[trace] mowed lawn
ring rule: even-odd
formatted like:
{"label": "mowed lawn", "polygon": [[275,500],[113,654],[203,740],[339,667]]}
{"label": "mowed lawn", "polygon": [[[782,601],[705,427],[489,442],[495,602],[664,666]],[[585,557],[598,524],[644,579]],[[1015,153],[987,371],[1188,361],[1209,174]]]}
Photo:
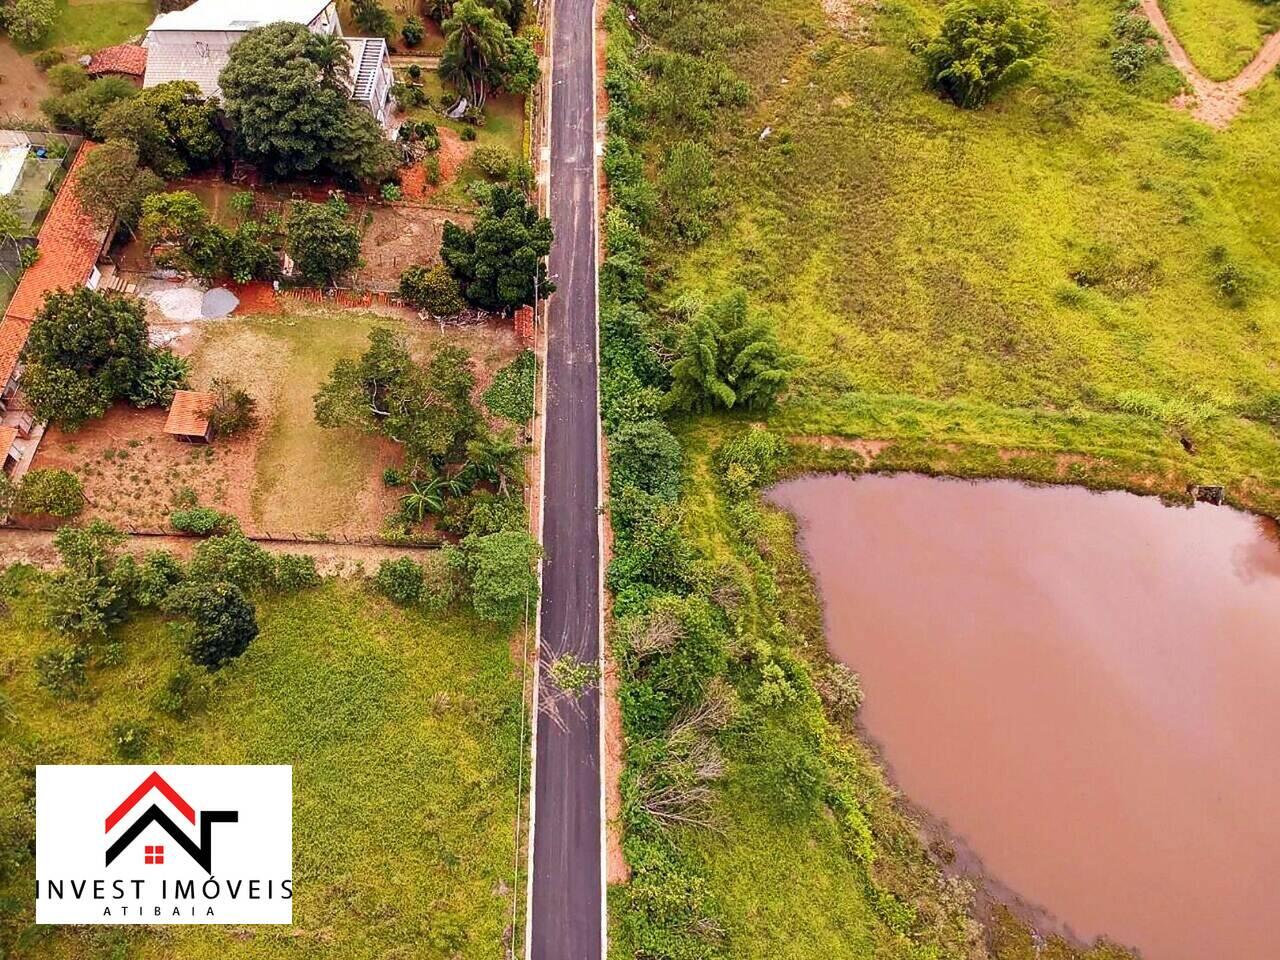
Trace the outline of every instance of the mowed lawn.
{"label": "mowed lawn", "polygon": [[[1215,132],[1163,103],[1171,90],[1130,89],[1113,77],[1105,47],[1115,9],[1105,0],[1053,5],[1054,40],[1032,81],[980,111],[961,111],[925,90],[922,68],[907,48],[937,21],[940,5],[910,2],[866,13],[869,42],[845,41],[826,25],[818,2],[769,0],[760,6],[734,1],[726,15],[746,22],[731,61],[753,88],[752,106],[720,116],[715,134],[721,223],[704,244],[667,254],[674,277],[663,296],[713,295],[738,285],[776,319],[785,344],[803,361],[776,422],[790,431],[893,438],[914,437],[1133,458],[1133,472],[1184,472],[1192,482],[1224,482],[1235,491],[1280,475],[1280,442],[1267,420],[1280,411],[1276,359],[1280,354],[1280,153],[1280,81],[1269,76],[1228,131]],[[662,128],[651,151],[656,154],[682,133]]]}
{"label": "mowed lawn", "polygon": [[237,318],[211,325],[194,353],[194,382],[202,388],[214,377],[225,376],[244,386],[258,401],[263,421],[263,437],[253,470],[252,519],[255,528],[283,535],[338,531],[376,533],[393,507],[395,492],[384,487],[381,477],[384,467],[401,464],[402,453],[392,442],[351,430],[325,429],[315,422],[313,398],[339,358],[358,358],[368,346],[369,333],[379,325],[404,334],[414,354],[423,354],[442,345],[457,345],[469,351],[481,369],[494,370],[514,357],[518,348],[513,332],[482,327],[451,330],[442,335],[436,326],[385,318],[361,312],[290,309],[278,316]]}
{"label": "mowed lawn", "polygon": [[1233,77],[1255,56],[1266,37],[1280,27],[1280,8],[1254,0],[1161,0],[1161,7],[1188,54],[1203,73],[1212,79],[1223,80]]}
{"label": "mowed lawn", "polygon": [[43,46],[49,48],[73,48],[77,50],[93,51],[102,47],[124,42],[145,32],[155,15],[152,3],[145,0],[56,0],[57,13],[54,25]]}
{"label": "mowed lawn", "polygon": [[162,622],[146,617],[119,630],[124,663],[90,669],[92,695],[70,703],[55,700],[36,685],[32,659],[59,641],[42,627],[37,575],[17,568],[0,579],[7,612],[0,615],[0,715],[0,820],[20,818],[34,763],[113,763],[108,731],[118,720],[141,721],[152,730],[144,763],[292,763],[294,787],[294,926],[105,929],[32,926],[34,865],[29,858],[0,882],[0,954],[18,960],[107,958],[209,960],[236,958],[492,958],[501,955],[513,901],[524,887],[512,877],[520,755],[521,682],[504,634],[468,617],[429,616],[397,608],[350,581],[257,603],[261,634],[242,658],[219,673],[206,710],[181,723],[152,705],[181,656]]}

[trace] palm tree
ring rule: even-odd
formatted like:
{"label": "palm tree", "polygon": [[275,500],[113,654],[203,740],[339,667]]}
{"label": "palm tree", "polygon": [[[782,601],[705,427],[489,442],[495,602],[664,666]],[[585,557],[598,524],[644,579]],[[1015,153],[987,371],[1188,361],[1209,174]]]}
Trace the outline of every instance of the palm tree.
{"label": "palm tree", "polygon": [[475,109],[483,110],[491,75],[497,69],[505,55],[511,29],[492,11],[475,0],[458,0],[450,17],[441,24],[445,37],[445,45],[439,69],[442,77],[453,83]]}
{"label": "palm tree", "polygon": [[410,482],[410,490],[400,498],[402,512],[407,517],[417,523],[422,523],[430,513],[442,513],[447,497],[459,495],[465,488],[459,479],[437,475],[424,482],[415,480]]}
{"label": "palm tree", "polygon": [[321,81],[324,85],[346,93],[350,79],[351,63],[351,55],[350,48],[342,37],[330,34],[325,35],[313,35],[308,44],[307,56],[320,70]]}
{"label": "palm tree", "polygon": [[479,477],[496,484],[498,493],[503,496],[508,495],[508,483],[523,485],[526,479],[525,468],[525,454],[520,444],[515,441],[513,432],[508,430],[498,435],[477,437],[467,443],[468,467]]}

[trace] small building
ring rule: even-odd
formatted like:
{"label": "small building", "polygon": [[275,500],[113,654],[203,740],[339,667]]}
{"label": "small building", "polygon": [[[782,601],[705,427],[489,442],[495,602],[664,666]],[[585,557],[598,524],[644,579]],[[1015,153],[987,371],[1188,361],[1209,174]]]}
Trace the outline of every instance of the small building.
{"label": "small building", "polygon": [[145,74],[147,61],[147,52],[144,47],[134,44],[121,44],[101,49],[91,55],[86,66],[86,71],[90,77],[97,78],[107,76],[123,77],[141,86]]}
{"label": "small building", "polygon": [[[276,22],[299,23],[317,35],[343,36],[335,0],[197,0],[185,9],[159,15],[149,27],[142,45],[146,48],[145,89],[176,80],[194,81],[206,97],[220,97],[219,76],[229,60],[229,49],[249,31]],[[351,51],[351,72],[347,85],[352,100],[367,109],[386,130],[391,125],[390,90],[393,80],[386,41],[381,38],[344,38]]]}
{"label": "small building", "polygon": [[183,442],[196,443],[209,443],[212,439],[212,427],[208,416],[216,401],[216,395],[210,392],[183,390],[177,390],[170,407],[164,431]]}

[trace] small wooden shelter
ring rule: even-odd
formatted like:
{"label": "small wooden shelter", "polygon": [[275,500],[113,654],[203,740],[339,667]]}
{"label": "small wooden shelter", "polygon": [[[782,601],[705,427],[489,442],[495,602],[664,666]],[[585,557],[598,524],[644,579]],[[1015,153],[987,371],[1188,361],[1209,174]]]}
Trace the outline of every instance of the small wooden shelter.
{"label": "small wooden shelter", "polygon": [[182,442],[199,443],[209,443],[212,439],[212,429],[208,415],[216,401],[216,395],[210,392],[183,390],[177,390],[169,410],[164,430]]}

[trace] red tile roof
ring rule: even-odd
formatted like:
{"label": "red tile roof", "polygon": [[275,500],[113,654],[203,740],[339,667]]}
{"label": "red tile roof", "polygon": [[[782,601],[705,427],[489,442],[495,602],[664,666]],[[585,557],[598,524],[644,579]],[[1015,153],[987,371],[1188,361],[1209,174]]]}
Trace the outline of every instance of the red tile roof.
{"label": "red tile roof", "polygon": [[208,414],[216,402],[216,395],[210,392],[178,390],[174,396],[164,429],[166,433],[182,436],[206,436],[209,428]]}
{"label": "red tile roof", "polygon": [[92,55],[87,71],[92,76],[109,73],[140,77],[144,76],[147,60],[147,52],[145,48],[131,44],[122,44],[101,49]]}
{"label": "red tile roof", "polygon": [[0,426],[0,466],[7,457],[11,447],[18,437],[20,431],[15,427],[6,427]]}
{"label": "red tile roof", "polygon": [[47,294],[58,289],[74,289],[87,283],[101,251],[108,232],[97,225],[80,204],[75,191],[76,178],[87,157],[97,145],[86,141],[80,149],[38,235],[39,258],[24,273],[0,323],[0,385],[6,383],[12,374],[31,325]]}

